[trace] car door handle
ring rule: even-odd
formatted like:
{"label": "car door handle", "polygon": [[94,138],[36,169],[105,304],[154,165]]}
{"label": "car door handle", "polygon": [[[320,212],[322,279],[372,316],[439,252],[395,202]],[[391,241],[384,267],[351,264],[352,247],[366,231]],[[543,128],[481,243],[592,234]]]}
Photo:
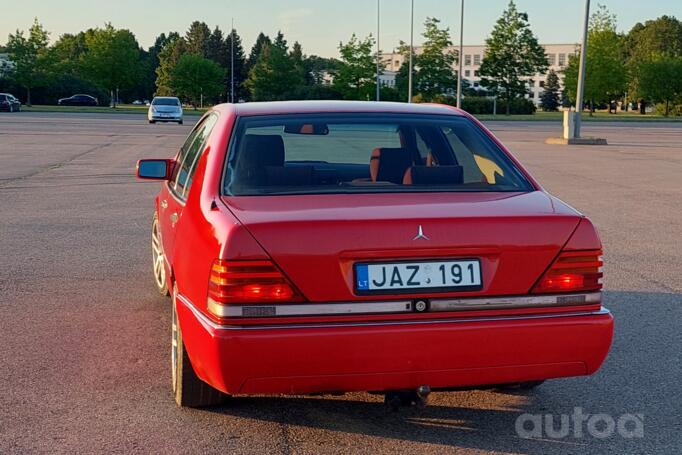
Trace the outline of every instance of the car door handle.
{"label": "car door handle", "polygon": [[160,204],[162,209],[167,209],[168,205],[168,204],[167,200],[162,200]]}
{"label": "car door handle", "polygon": [[178,220],[178,214],[176,213],[172,213],[170,216],[170,221],[174,227]]}

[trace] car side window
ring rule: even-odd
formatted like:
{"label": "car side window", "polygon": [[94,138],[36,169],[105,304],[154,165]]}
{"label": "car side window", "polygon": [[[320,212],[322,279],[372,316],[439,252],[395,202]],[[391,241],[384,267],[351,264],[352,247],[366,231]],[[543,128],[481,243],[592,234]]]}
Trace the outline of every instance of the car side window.
{"label": "car side window", "polygon": [[188,136],[184,143],[180,149],[175,159],[176,163],[171,181],[173,182],[172,186],[174,187],[178,177],[181,167],[181,165],[184,160],[186,155],[192,144],[195,140],[200,131],[200,130],[207,118],[207,117],[200,120]]}
{"label": "car side window", "polygon": [[211,114],[202,120],[201,124],[195,129],[186,142],[181,153],[183,156],[181,161],[178,161],[176,178],[174,182],[174,191],[180,197],[185,198],[190,188],[197,163],[209,136],[217,122],[217,114]]}

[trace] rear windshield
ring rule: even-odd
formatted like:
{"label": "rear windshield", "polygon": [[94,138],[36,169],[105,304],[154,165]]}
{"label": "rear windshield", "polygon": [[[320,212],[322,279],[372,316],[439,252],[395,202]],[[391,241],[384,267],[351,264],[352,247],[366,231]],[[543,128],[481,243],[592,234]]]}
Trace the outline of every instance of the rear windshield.
{"label": "rear windshield", "polygon": [[508,192],[533,191],[532,186],[508,157],[480,128],[467,118],[456,116],[372,115],[346,114],[318,115],[299,115],[246,117],[239,119],[229,153],[224,184],[224,194],[237,196],[305,194],[471,191],[476,192]]}
{"label": "rear windshield", "polygon": [[171,106],[178,106],[179,104],[179,100],[174,98],[158,98],[153,100],[152,104],[154,105]]}

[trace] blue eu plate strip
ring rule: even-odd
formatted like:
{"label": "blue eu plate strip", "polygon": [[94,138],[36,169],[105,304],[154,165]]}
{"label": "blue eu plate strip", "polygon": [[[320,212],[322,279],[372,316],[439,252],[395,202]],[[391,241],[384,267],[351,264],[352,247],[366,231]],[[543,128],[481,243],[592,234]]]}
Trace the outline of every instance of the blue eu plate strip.
{"label": "blue eu plate strip", "polygon": [[356,265],[356,289],[362,291],[369,290],[368,269],[368,265]]}

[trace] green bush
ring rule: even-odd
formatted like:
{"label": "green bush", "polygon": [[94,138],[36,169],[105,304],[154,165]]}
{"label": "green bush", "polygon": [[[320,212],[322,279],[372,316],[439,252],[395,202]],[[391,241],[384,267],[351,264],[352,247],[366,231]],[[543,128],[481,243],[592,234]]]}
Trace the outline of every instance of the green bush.
{"label": "green bush", "polygon": [[[669,108],[669,116],[682,116],[682,104],[678,104],[670,103]],[[665,103],[657,103],[655,109],[655,113],[662,116],[665,115],[666,108]]]}

